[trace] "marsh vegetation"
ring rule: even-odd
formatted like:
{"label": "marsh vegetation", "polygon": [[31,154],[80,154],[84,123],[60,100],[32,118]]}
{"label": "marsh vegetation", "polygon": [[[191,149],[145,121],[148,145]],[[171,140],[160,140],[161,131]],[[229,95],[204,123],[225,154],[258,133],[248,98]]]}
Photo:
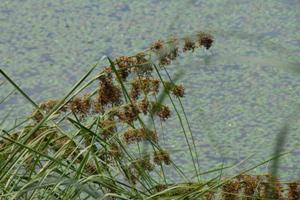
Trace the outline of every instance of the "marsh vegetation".
{"label": "marsh vegetation", "polygon": [[[188,52],[193,52],[198,48],[209,49],[214,43],[213,35],[203,32],[199,32],[180,38],[173,37],[168,40],[159,40],[153,43],[149,48],[134,55],[124,55],[114,59],[106,57],[107,66],[101,66],[97,63],[81,78],[62,99],[46,99],[42,102],[36,103],[1,69],[1,73],[34,108],[30,116],[24,121],[8,129],[2,129],[0,136],[0,199],[148,199],[220,199],[224,200],[239,199],[282,199],[295,200],[300,198],[300,185],[299,180],[282,181],[276,177],[276,171],[278,158],[289,153],[281,151],[280,147],[283,143],[288,128],[287,124],[278,134],[278,144],[274,148],[274,155],[256,165],[244,169],[232,176],[223,176],[224,171],[237,167],[241,163],[231,166],[218,166],[208,171],[201,170],[199,157],[195,142],[200,138],[195,138],[182,102],[182,98],[190,98],[185,92],[184,83],[179,82],[180,74],[171,75],[168,71],[168,67],[174,60]],[[193,168],[192,173],[186,173],[178,162],[171,157],[178,151],[169,150],[164,144],[164,139],[166,135],[175,133],[162,131],[169,125],[168,121],[170,117],[176,118],[181,130],[172,129],[184,136],[182,142],[186,147],[188,156]],[[272,163],[273,169],[268,174],[253,174],[251,170],[268,163]],[[1,102],[5,101],[9,94]]]}

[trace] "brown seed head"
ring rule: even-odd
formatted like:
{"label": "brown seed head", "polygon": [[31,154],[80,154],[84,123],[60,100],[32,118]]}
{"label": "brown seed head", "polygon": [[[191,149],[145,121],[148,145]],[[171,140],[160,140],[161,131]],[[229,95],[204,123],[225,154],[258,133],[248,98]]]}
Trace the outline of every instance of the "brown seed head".
{"label": "brown seed head", "polygon": [[139,142],[143,140],[151,140],[153,142],[157,142],[157,133],[154,131],[147,129],[142,128],[138,129],[131,129],[133,128],[129,129],[124,133],[124,140],[126,144],[130,144],[135,142]]}
{"label": "brown seed head", "polygon": [[159,91],[160,81],[161,80],[153,78],[151,81],[152,83],[152,87],[151,92],[155,93],[156,95]]}
{"label": "brown seed head", "polygon": [[50,110],[53,108],[54,108],[54,106],[60,101],[58,100],[47,100],[49,101],[45,101],[40,104],[40,107],[41,109]]}
{"label": "brown seed head", "polygon": [[158,40],[152,44],[150,48],[152,50],[159,50],[163,48],[163,41],[162,40]]}
{"label": "brown seed head", "polygon": [[242,177],[244,188],[244,195],[243,200],[248,200],[252,199],[253,194],[254,196],[255,190],[257,188],[259,181],[257,177],[249,175],[242,175]]}
{"label": "brown seed head", "polygon": [[215,195],[214,192],[207,192],[206,194],[205,192],[204,198],[205,196],[205,200],[214,200],[215,199]]}
{"label": "brown seed head", "polygon": [[207,33],[201,32],[197,35],[198,37],[199,46],[203,46],[207,49],[209,49],[212,45],[212,44],[214,41],[213,36]]}
{"label": "brown seed head", "polygon": [[75,113],[77,113],[77,112],[79,109],[81,105],[81,98],[79,97],[75,97],[74,99],[69,102],[70,110]]}
{"label": "brown seed head", "polygon": [[222,200],[230,200],[237,199],[237,198],[239,194],[240,186],[240,182],[237,180],[230,180],[230,181],[223,185],[222,190]]}
{"label": "brown seed head", "polygon": [[121,95],[121,90],[119,87],[115,86],[112,79],[108,77],[105,77],[100,79],[100,84],[98,94],[98,103],[103,106],[108,105],[106,104],[118,105],[122,102]]}
{"label": "brown seed head", "polygon": [[270,191],[272,195],[272,198],[280,200],[282,197],[281,191],[282,187],[279,181],[278,177],[275,177],[271,174],[270,174],[266,175],[266,176],[269,183],[268,185],[270,189],[268,192]]}
{"label": "brown seed head", "polygon": [[107,76],[110,76],[113,72],[112,68],[110,67],[112,66],[108,66],[104,68],[104,72],[108,73],[107,74]]}
{"label": "brown seed head", "polygon": [[191,50],[192,50],[193,52],[196,47],[195,42],[193,42],[191,38],[185,38],[184,40],[185,44],[184,42],[183,52]]}
{"label": "brown seed head", "polygon": [[291,200],[300,199],[300,183],[295,182],[293,183],[289,183],[288,186],[288,195],[287,200]]}
{"label": "brown seed head", "polygon": [[154,161],[153,159],[154,163],[155,163],[159,165],[163,163],[161,162],[163,162],[167,165],[171,164],[171,161],[169,152],[165,150],[161,150],[159,151],[154,153]]}
{"label": "brown seed head", "polygon": [[72,112],[84,115],[87,115],[91,107],[91,103],[90,100],[86,94],[84,97],[76,97],[69,102],[69,106]]}
{"label": "brown seed head", "polygon": [[156,95],[159,91],[159,85],[160,81],[159,80],[155,78],[145,77],[138,77],[134,79],[131,84],[131,89],[129,93],[131,98],[135,100],[137,100],[141,92],[142,92],[146,95],[151,92],[155,93]]}
{"label": "brown seed head", "polygon": [[170,117],[171,116],[171,112],[168,106],[162,105],[160,108],[159,112],[156,114],[162,119],[160,120],[164,121]]}
{"label": "brown seed head", "polygon": [[150,76],[153,69],[151,62],[144,56],[146,56],[145,53],[142,52],[135,55],[136,61],[136,65],[131,69],[134,71],[140,76]]}
{"label": "brown seed head", "polygon": [[119,71],[118,72],[123,80],[127,80],[126,79],[128,76],[130,72],[130,69],[132,65],[136,64],[136,59],[132,57],[124,56],[122,56],[118,58],[115,61],[115,62],[119,68]]}
{"label": "brown seed head", "polygon": [[121,122],[127,123],[131,123],[139,118],[138,117],[138,116],[140,112],[138,108],[135,104],[128,104],[124,106],[122,106],[120,107],[116,114]]}
{"label": "brown seed head", "polygon": [[129,92],[129,95],[132,100],[137,100],[138,99],[140,95],[140,91],[139,88],[137,88],[133,86],[132,87]]}
{"label": "brown seed head", "polygon": [[179,97],[184,97],[185,89],[183,85],[176,85],[172,88],[172,92],[174,96]]}
{"label": "brown seed head", "polygon": [[159,61],[159,65],[163,66],[171,64],[171,60],[166,56],[161,56],[163,57],[160,57]]}
{"label": "brown seed head", "polygon": [[140,101],[138,105],[140,112],[144,113],[146,115],[148,111],[149,107],[149,103],[147,99],[145,98],[141,101]]}
{"label": "brown seed head", "polygon": [[102,113],[104,111],[103,106],[97,101],[99,100],[93,102],[94,106],[93,112],[94,111],[96,113]]}

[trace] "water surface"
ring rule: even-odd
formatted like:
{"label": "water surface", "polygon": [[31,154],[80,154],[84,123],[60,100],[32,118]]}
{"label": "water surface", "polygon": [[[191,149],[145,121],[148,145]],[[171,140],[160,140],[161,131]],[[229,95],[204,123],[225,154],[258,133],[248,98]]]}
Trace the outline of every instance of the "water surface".
{"label": "water surface", "polygon": [[[210,0],[168,1],[146,0],[115,1],[107,0],[96,1],[44,0],[1,0],[0,11],[0,67],[13,79],[37,102],[45,99],[62,97],[83,74],[88,71],[90,65],[96,62],[104,55],[113,57],[133,54],[148,47],[150,43],[158,39],[164,39],[172,35],[182,36],[201,30],[209,31],[215,35],[216,42],[209,52],[198,50],[181,58],[169,67],[171,74],[183,68],[186,74],[181,80],[185,85],[187,92],[184,103],[196,138],[202,169],[208,169],[223,161],[227,164],[235,163],[246,158],[251,154],[255,155],[245,163],[248,167],[270,156],[276,135],[286,118],[292,114],[300,106],[300,76],[283,70],[288,66],[290,61],[300,56],[300,31],[299,18],[300,4],[298,0],[265,1],[251,0]],[[300,129],[299,120],[292,123],[285,149],[292,149],[293,153],[283,159],[280,173],[283,178],[296,178],[300,176]],[[5,128],[12,125],[12,119],[25,117],[31,110],[31,106],[17,93],[0,106],[1,119],[6,118]],[[167,147],[174,149],[188,148],[182,141],[182,134],[174,131],[174,127],[179,127],[177,121],[171,119],[169,128],[165,130]],[[177,151],[173,158],[183,164],[188,158],[187,151]],[[7,83],[1,86],[1,98],[13,90]],[[260,172],[267,170],[267,165],[256,170]],[[189,161],[185,168],[192,169]],[[4,116],[11,111],[9,118]]]}

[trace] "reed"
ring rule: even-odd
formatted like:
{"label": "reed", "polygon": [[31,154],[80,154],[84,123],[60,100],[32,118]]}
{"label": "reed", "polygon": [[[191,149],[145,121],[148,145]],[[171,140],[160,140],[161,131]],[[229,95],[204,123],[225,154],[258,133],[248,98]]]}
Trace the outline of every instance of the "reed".
{"label": "reed", "polygon": [[[209,49],[215,40],[211,34],[201,32],[181,38],[172,38],[166,41],[159,40],[153,43],[148,49],[131,56],[121,56],[112,60],[108,57],[109,65],[100,68],[94,65],[63,98],[46,100],[37,105],[20,87],[1,70],[1,74],[34,106],[34,110],[21,129],[18,125],[9,130],[1,130],[0,151],[0,199],[144,199],[221,199],[225,200],[238,199],[286,199],[291,200],[300,198],[300,185],[299,181],[285,183],[281,182],[270,174],[262,175],[248,175],[248,169],[235,176],[224,178],[216,177],[209,180],[202,180],[200,175],[223,170],[230,167],[217,168],[208,172],[200,172],[198,156],[193,135],[181,101],[185,96],[185,88],[168,74],[167,68],[178,56],[201,47]],[[161,141],[162,137],[157,125],[166,126],[166,122],[171,116],[178,117],[196,176],[185,174],[181,168],[172,158],[172,152],[164,147]],[[165,171],[171,167],[184,182],[172,182]],[[88,93],[83,91],[97,81],[99,85]],[[89,78],[95,69],[101,69],[94,77]],[[165,104],[165,98],[169,99],[170,105]],[[260,165],[275,159],[271,158]]]}

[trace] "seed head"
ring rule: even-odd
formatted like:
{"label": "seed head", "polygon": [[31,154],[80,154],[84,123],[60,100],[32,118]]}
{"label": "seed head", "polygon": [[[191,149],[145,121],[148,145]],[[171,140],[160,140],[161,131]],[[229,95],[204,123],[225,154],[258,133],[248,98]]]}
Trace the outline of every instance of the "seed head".
{"label": "seed head", "polygon": [[159,151],[154,153],[154,160],[153,160],[157,165],[161,165],[163,162],[167,165],[171,164],[170,154],[165,150],[161,150]]}
{"label": "seed head", "polygon": [[250,175],[242,175],[242,177],[241,177],[243,181],[244,188],[244,192],[243,192],[245,196],[243,199],[248,200],[252,199],[251,197],[254,195],[255,191],[255,190],[257,187],[259,182],[258,178]]}
{"label": "seed head", "polygon": [[91,107],[91,102],[89,98],[88,99],[88,94],[83,97],[76,97],[72,100],[69,102],[69,106],[72,112],[76,113],[81,114],[84,116],[86,116],[88,113]]}
{"label": "seed head", "polygon": [[295,182],[293,183],[289,183],[288,186],[288,196],[287,200],[289,200],[300,199],[300,183]]}
{"label": "seed head", "polygon": [[171,60],[166,56],[162,56],[159,60],[159,64],[162,66],[168,65],[171,64]]}
{"label": "seed head", "polygon": [[215,195],[214,192],[208,191],[210,192],[205,193],[205,194],[204,197],[205,195],[205,200],[214,200],[215,199]]}
{"label": "seed head", "polygon": [[160,81],[158,79],[149,77],[138,77],[134,79],[131,84],[131,89],[129,93],[132,99],[137,100],[141,92],[142,92],[146,95],[151,92],[155,93],[156,95],[159,91],[159,85]]}
{"label": "seed head", "polygon": [[138,129],[131,129],[133,128],[129,129],[124,133],[124,140],[126,144],[129,144],[142,141],[143,140],[151,140],[153,142],[157,142],[157,133],[154,131],[147,129],[142,128]]}
{"label": "seed head", "polygon": [[158,113],[158,116],[164,121],[170,117],[171,113],[170,109],[168,108],[170,107],[165,106],[164,105]]}
{"label": "seed head", "polygon": [[207,49],[209,49],[212,45],[212,44],[214,41],[213,36],[207,33],[201,32],[197,34],[198,38],[199,46],[203,46]]}
{"label": "seed head", "polygon": [[179,97],[184,97],[185,89],[183,85],[176,85],[172,88],[172,92],[174,96]]}
{"label": "seed head", "polygon": [[147,99],[145,98],[141,101],[140,101],[138,105],[140,112],[144,113],[146,115],[148,111],[149,107],[149,103]]}
{"label": "seed head", "polygon": [[240,182],[237,180],[230,180],[230,181],[224,184],[222,188],[222,200],[228,200],[237,199],[237,198],[239,194],[240,186]]}
{"label": "seed head", "polygon": [[142,52],[135,55],[136,61],[136,65],[131,69],[134,71],[139,75],[137,76],[150,76],[153,69],[151,62],[144,56],[146,56],[145,53]]}
{"label": "seed head", "polygon": [[112,78],[108,77],[105,77],[100,79],[100,84],[98,92],[98,103],[103,106],[108,105],[106,104],[118,105],[122,102],[121,95],[121,89],[118,87],[114,85]]}
{"label": "seed head", "polygon": [[162,40],[158,40],[152,44],[150,48],[150,49],[155,51],[160,50],[163,48],[163,41]]}
{"label": "seed head", "polygon": [[122,106],[120,107],[116,114],[121,122],[127,123],[131,123],[139,118],[138,117],[138,116],[140,112],[138,108],[135,104],[128,104],[124,106]]}
{"label": "seed head", "polygon": [[119,71],[118,72],[123,80],[127,80],[126,79],[128,76],[130,72],[130,69],[132,65],[136,64],[136,59],[135,59],[131,57],[125,56],[121,56],[115,60],[115,62],[117,65],[119,69]]}
{"label": "seed head", "polygon": [[191,38],[188,37],[184,39],[184,43],[183,52],[191,50],[192,50],[193,52],[196,47],[194,40],[193,42]]}

